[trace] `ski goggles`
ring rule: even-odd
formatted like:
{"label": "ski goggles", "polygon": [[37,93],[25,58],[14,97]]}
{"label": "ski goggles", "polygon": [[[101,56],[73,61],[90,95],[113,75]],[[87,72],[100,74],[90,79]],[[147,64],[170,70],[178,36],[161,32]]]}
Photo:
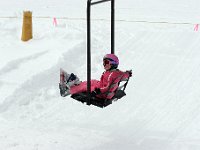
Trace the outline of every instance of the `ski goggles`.
{"label": "ski goggles", "polygon": [[110,64],[110,60],[106,59],[103,60],[103,65],[106,66],[108,64]]}
{"label": "ski goggles", "polygon": [[104,66],[108,64],[113,65],[117,64],[116,63],[115,61],[109,58],[105,58],[104,60],[103,58],[103,64]]}

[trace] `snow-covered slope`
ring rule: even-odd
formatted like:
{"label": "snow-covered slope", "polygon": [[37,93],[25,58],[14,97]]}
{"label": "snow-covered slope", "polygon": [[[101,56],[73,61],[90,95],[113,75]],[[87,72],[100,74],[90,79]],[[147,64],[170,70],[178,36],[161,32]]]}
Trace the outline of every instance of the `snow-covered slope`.
{"label": "snow-covered slope", "polygon": [[[116,53],[119,57],[121,70],[133,69],[133,76],[126,89],[127,96],[122,99],[103,109],[92,106],[84,105],[68,97],[60,97],[58,87],[60,67],[79,76],[82,80],[86,80],[86,28],[85,13],[86,1],[74,1],[62,0],[58,1],[46,0],[42,2],[38,1],[20,1],[17,5],[13,5],[12,0],[8,0],[0,5],[0,53],[0,149],[7,150],[89,150],[120,150],[124,149],[129,150],[135,149],[140,150],[196,150],[200,148],[200,135],[199,131],[200,119],[199,115],[200,111],[199,93],[200,87],[200,46],[199,42],[200,38],[199,31],[194,31],[194,27],[198,22],[200,14],[198,8],[200,4],[197,0],[185,1],[174,0],[147,2],[143,0],[132,0],[116,1]],[[109,11],[107,6],[103,4],[92,9],[93,13],[92,30],[92,78],[99,79],[103,71],[102,62],[102,57],[110,51],[110,25],[106,18]],[[33,39],[27,42],[20,41],[22,23],[22,11],[26,9],[33,10]],[[57,18],[58,26],[53,26],[53,17]]]}

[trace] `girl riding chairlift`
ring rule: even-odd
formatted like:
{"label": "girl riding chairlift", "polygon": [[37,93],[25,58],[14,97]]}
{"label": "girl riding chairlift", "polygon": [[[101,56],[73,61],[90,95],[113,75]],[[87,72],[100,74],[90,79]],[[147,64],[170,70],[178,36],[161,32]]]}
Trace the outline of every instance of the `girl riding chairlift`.
{"label": "girl riding chairlift", "polygon": [[[124,72],[117,69],[119,64],[119,60],[117,56],[113,54],[106,54],[103,58],[103,65],[105,70],[102,75],[99,81],[94,79],[90,81],[91,83],[91,91],[92,96],[96,96],[96,97],[104,99],[113,99],[111,98],[115,95],[115,91],[117,90],[120,81],[124,81],[128,80],[128,78],[132,76],[132,71],[126,71]],[[71,95],[79,93],[86,92],[87,90],[87,81],[80,81],[78,77],[72,73],[70,74],[69,74],[65,71],[62,68],[60,71],[60,85],[59,83],[60,92],[61,96],[65,97],[66,96],[71,94]]]}

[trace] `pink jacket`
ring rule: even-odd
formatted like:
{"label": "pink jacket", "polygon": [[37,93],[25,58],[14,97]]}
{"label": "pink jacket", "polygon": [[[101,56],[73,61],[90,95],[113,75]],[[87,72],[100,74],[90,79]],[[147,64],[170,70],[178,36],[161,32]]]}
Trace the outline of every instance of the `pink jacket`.
{"label": "pink jacket", "polygon": [[[113,99],[111,98],[115,95],[115,91],[118,87],[118,83],[122,80],[124,80],[128,79],[129,75],[129,73],[127,72],[123,72],[119,70],[115,69],[117,70],[105,71],[102,75],[100,81],[96,80],[91,80],[91,91],[94,91],[96,87],[97,88],[100,88],[101,94],[97,95],[97,97],[105,99]],[[87,81],[83,81],[85,82],[81,82],[79,85],[75,86],[72,86],[70,89],[70,93],[73,94],[84,92],[88,91],[87,90]]]}

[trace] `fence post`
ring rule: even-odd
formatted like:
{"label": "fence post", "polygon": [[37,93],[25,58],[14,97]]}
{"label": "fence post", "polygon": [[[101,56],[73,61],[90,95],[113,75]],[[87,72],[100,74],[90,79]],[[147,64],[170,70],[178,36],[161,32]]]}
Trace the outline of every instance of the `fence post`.
{"label": "fence post", "polygon": [[27,41],[33,38],[32,33],[32,12],[30,11],[24,11],[23,14],[23,22],[22,33],[21,40],[23,41]]}

